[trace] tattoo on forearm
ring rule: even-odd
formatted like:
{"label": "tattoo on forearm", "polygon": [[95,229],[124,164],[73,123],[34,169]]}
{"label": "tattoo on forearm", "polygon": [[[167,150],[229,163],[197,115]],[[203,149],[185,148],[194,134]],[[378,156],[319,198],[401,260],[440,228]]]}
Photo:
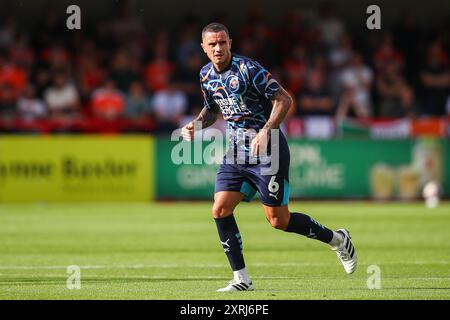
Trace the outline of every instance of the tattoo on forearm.
{"label": "tattoo on forearm", "polygon": [[270,117],[263,128],[264,129],[269,130],[273,129],[278,128],[286,116],[292,103],[292,99],[288,93],[284,89],[280,89],[276,94],[273,100],[273,106],[272,111]]}
{"label": "tattoo on forearm", "polygon": [[202,125],[202,129],[210,126],[216,122],[219,111],[217,108],[209,109],[208,110],[205,106],[195,120],[196,121],[200,121]]}

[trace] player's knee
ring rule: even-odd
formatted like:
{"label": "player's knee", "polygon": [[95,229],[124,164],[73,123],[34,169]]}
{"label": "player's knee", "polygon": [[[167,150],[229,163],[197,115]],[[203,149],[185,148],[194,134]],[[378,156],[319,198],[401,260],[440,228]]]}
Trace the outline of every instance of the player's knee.
{"label": "player's knee", "polygon": [[270,217],[268,220],[272,227],[276,228],[274,229],[284,230],[287,228],[288,222],[289,221],[285,221],[287,220],[279,217]]}
{"label": "player's knee", "polygon": [[214,203],[212,211],[214,219],[215,218],[223,218],[228,216],[232,214],[232,209],[227,206],[221,203]]}

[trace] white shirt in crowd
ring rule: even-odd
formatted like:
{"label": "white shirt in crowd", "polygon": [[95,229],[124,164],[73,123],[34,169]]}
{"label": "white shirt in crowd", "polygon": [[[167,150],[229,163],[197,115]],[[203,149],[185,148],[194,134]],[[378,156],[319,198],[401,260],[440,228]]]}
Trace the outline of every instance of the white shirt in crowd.
{"label": "white shirt in crowd", "polygon": [[77,103],[79,99],[79,96],[77,90],[73,84],[67,84],[62,87],[58,88],[59,87],[51,87],[46,90],[44,94],[44,98],[50,110],[58,111],[66,109],[68,107],[73,105]]}
{"label": "white shirt in crowd", "polygon": [[162,120],[171,120],[175,117],[180,116],[184,113],[187,107],[188,103],[187,98],[183,91],[175,90],[163,90],[156,92],[152,100],[152,107],[153,111],[157,113]]}
{"label": "white shirt in crowd", "polygon": [[356,102],[362,106],[368,108],[371,106],[370,92],[370,88],[365,85],[371,83],[373,79],[373,73],[371,69],[366,66],[363,65],[359,66],[351,66],[344,69],[341,74],[341,82],[343,88],[349,88],[353,89],[354,96],[353,97]]}
{"label": "white shirt in crowd", "polygon": [[41,118],[45,116],[46,116],[46,107],[42,100],[31,98],[19,98],[18,102],[17,103],[18,109],[23,118],[28,119]]}

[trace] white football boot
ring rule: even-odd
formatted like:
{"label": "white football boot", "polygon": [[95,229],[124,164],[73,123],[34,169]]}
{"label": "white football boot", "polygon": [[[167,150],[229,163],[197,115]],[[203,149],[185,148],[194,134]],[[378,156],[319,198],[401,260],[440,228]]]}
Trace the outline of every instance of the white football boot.
{"label": "white football boot", "polygon": [[246,291],[252,291],[255,289],[254,288],[251,281],[249,282],[248,283],[242,280],[238,280],[232,279],[234,280],[229,281],[229,283],[226,287],[218,289],[217,292],[227,292]]}
{"label": "white football boot", "polygon": [[356,270],[357,264],[357,256],[356,251],[351,241],[350,233],[345,229],[339,229],[335,231],[339,233],[343,236],[343,243],[339,246],[331,249],[336,252],[337,256],[342,264],[347,274],[352,274]]}

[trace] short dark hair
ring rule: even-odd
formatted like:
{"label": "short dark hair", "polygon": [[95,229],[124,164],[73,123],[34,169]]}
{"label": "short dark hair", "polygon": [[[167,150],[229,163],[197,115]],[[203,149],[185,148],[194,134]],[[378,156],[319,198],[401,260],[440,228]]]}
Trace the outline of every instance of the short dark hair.
{"label": "short dark hair", "polygon": [[226,26],[220,23],[214,22],[212,22],[205,26],[202,31],[202,40],[207,32],[214,32],[216,33],[221,31],[225,31],[225,32],[229,38],[229,32]]}

